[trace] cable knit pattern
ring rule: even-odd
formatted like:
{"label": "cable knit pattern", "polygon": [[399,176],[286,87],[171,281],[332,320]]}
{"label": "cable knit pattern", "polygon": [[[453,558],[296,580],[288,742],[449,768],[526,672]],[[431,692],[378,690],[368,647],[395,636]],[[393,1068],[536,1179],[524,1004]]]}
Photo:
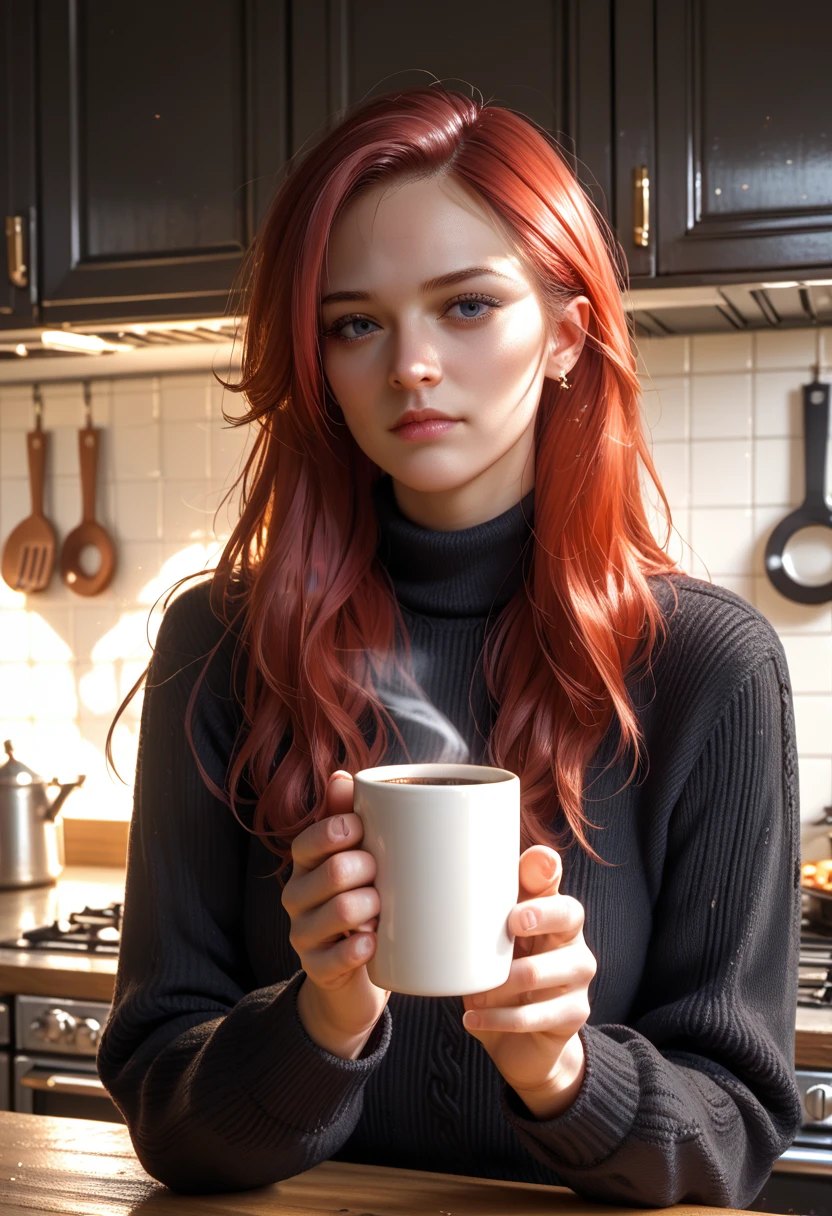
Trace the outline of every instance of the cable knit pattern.
{"label": "cable knit pattern", "polygon": [[[612,865],[601,867],[575,846],[564,850],[562,890],[584,905],[585,937],[599,964],[590,988],[591,1016],[582,1031],[587,1073],[573,1106],[554,1120],[537,1120],[504,1082],[481,1045],[462,1029],[462,998],[419,998],[394,993],[358,1060],[341,1060],[310,1041],[297,1014],[296,996],[304,977],[273,872],[277,860],[206,790],[183,733],[184,709],[202,660],[220,635],[204,583],[179,595],[162,619],[144,698],[119,963],[112,1012],[101,1039],[97,1063],[104,1084],[123,1113],[140,1160],[149,1173],[182,1193],[241,1190],[285,1179],[330,1158],[572,1187],[587,1198],[657,1207],[684,1202],[743,1208],[754,1199],[802,1121],[793,1065],[799,922],[799,817],[793,711],[787,663],[777,634],[756,609],[726,589],[677,575],[678,610],[667,581],[651,577],[651,589],[669,621],[669,637],[650,676],[629,686],[650,758],[637,783],[625,784],[630,758],[605,769],[618,741],[613,728],[587,771],[585,797],[592,845]],[[475,528],[439,533],[418,527],[399,513],[388,477],[375,486],[380,560],[388,569],[409,630],[423,701],[409,703],[395,686],[386,691],[414,759],[479,759],[493,716],[482,681],[481,650],[487,621],[519,587],[529,560],[533,493],[501,516]],[[232,638],[218,652],[197,703],[193,733],[201,761],[221,786],[243,716],[231,684]],[[553,799],[552,823],[561,829],[563,816]]]}

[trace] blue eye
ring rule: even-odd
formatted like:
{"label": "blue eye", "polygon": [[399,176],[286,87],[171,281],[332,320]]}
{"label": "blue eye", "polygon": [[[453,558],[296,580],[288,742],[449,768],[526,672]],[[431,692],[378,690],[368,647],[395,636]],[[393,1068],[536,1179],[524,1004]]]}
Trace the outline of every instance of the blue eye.
{"label": "blue eye", "polygon": [[[338,320],[327,330],[321,331],[320,336],[348,342],[353,342],[370,335],[374,330],[359,327],[374,326],[378,329],[382,327],[360,314],[351,314]],[[502,306],[500,301],[488,296],[471,293],[457,298],[448,304],[448,313],[452,307],[471,305],[485,305],[487,311],[454,317],[450,318],[468,324],[479,322],[486,319],[498,308]],[[358,330],[352,336],[344,332],[350,324]]]}

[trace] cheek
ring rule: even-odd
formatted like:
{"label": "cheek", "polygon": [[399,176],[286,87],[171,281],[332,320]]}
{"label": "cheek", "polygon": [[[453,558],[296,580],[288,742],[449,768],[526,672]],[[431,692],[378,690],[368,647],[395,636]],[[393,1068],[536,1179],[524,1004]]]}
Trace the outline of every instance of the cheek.
{"label": "cheek", "polygon": [[328,351],[324,349],[322,360],[324,373],[331,391],[342,410],[347,420],[355,415],[358,422],[362,409],[367,410],[372,402],[372,389],[374,378],[362,360],[356,357],[356,352]]}
{"label": "cheek", "polygon": [[463,366],[459,366],[455,377],[485,409],[482,416],[484,421],[490,412],[496,424],[509,413],[516,412],[524,416],[535,409],[539,399],[545,368],[545,351],[542,338],[513,326],[510,332],[501,333],[490,343],[477,344],[478,349],[467,351]]}

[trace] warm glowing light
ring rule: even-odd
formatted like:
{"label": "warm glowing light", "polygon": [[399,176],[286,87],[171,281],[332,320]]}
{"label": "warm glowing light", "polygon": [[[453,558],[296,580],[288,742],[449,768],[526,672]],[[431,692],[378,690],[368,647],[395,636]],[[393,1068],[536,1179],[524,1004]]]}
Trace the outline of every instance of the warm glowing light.
{"label": "warm glowing light", "polygon": [[134,349],[133,344],[109,342],[95,335],[78,334],[60,330],[56,331],[46,330],[41,333],[41,341],[44,346],[54,349],[94,354],[106,352],[130,351]]}
{"label": "warm glowing light", "polygon": [[18,343],[15,347],[15,354],[19,356],[24,357],[28,356],[28,351],[24,343]]}

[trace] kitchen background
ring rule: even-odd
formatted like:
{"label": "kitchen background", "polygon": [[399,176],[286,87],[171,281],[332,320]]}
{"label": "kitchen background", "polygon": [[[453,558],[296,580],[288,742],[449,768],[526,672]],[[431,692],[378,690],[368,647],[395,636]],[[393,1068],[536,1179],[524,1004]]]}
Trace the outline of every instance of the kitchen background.
{"label": "kitchen background", "polygon": [[[240,396],[226,391],[208,370],[92,380],[91,419],[102,430],[97,514],[116,539],[119,566],[111,586],[96,597],[78,597],[63,584],[56,570],[47,589],[27,597],[0,582],[0,739],[12,738],[18,756],[46,776],[69,780],[82,771],[87,783],[64,804],[66,817],[129,818],[142,697],[138,693],[116,728],[112,747],[122,783],[104,766],[105,737],[115,709],[146,665],[162,613],[160,598],[180,576],[211,565],[235,519],[236,493],[220,505],[238,475],[250,438],[248,427],[234,428],[222,415],[238,416],[245,406]],[[672,509],[674,530],[668,548],[688,572],[731,588],[763,612],[782,637],[793,682],[803,822],[813,821],[832,800],[832,602],[810,607],[784,598],[765,576],[762,553],[774,525],[803,499],[802,388],[817,363],[823,376],[832,373],[832,328],[805,328],[779,333],[703,334],[638,341],[645,424],[652,436],[654,457]],[[81,379],[77,383],[42,383],[43,427],[51,435],[45,507],[61,540],[81,519],[77,432],[85,414]],[[0,538],[30,512],[25,433],[35,424],[32,387],[0,382]],[[807,533],[793,560],[803,578],[829,577],[832,549],[817,529]],[[663,521],[648,497],[655,533],[664,541]],[[235,369],[218,362],[216,372],[226,380]]]}
{"label": "kitchen background", "polygon": [[[60,545],[81,519],[78,432],[85,422],[85,382],[92,424],[101,429],[96,515],[114,537],[118,565],[113,581],[98,596],[75,595],[55,571],[46,590],[27,594],[0,581],[0,737],[45,778],[87,776],[62,805],[68,860],[56,883],[46,855],[59,833],[42,819],[42,786],[0,784],[0,803],[25,829],[0,851],[0,1111],[119,1119],[95,1072],[96,1044],[114,989],[142,693],[137,694],[114,733],[117,779],[104,764],[104,739],[116,708],[147,664],[166,593],[181,576],[211,566],[235,521],[236,496],[223,503],[245,457],[247,433],[228,424],[244,407],[211,376],[236,377],[240,350],[230,339],[245,310],[239,271],[287,166],[350,105],[374,94],[440,82],[523,112],[550,133],[624,251],[645,418],[674,520],[668,548],[690,574],[728,586],[765,614],[783,640],[794,691],[802,820],[807,829],[832,802],[832,599],[811,607],[783,597],[765,576],[764,549],[775,525],[804,499],[803,385],[832,379],[832,4],[805,0],[784,17],[780,0],[528,0],[507,10],[504,0],[478,0],[476,11],[441,0],[199,0],[151,0],[131,5],[72,0],[0,0],[0,186],[7,244],[0,279],[0,547],[30,510],[26,439],[36,420],[33,384],[41,384],[42,426],[49,437],[44,506]],[[832,878],[822,890],[805,872],[794,1058],[805,1122],[751,1210],[832,1214]],[[786,550],[799,580],[832,585],[832,528],[804,530]],[[805,861],[832,852],[818,828],[804,843]],[[654,531],[664,541],[664,520],[648,500]],[[811,456],[828,449],[828,435],[809,444]]]}

